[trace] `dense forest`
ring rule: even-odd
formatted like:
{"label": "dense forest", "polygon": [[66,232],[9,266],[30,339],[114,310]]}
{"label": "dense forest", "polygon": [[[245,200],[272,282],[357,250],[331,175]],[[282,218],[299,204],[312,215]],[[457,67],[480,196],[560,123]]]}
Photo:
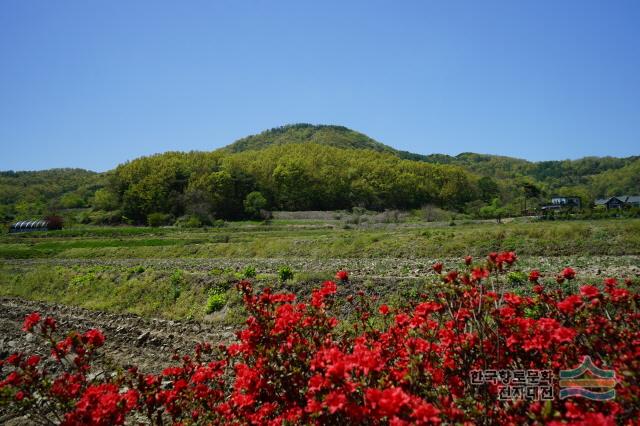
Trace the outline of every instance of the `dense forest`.
{"label": "dense forest", "polygon": [[0,221],[9,221],[15,219],[23,219],[36,218],[45,214],[61,210],[88,208],[95,191],[104,186],[104,176],[95,172],[79,169],[52,169],[40,171],[0,171]]}
{"label": "dense forest", "polygon": [[272,210],[334,210],[360,207],[373,210],[396,209],[414,209],[429,205],[477,216],[491,209],[501,209],[507,214],[517,214],[526,207],[531,208],[546,202],[551,195],[579,195],[587,205],[597,197],[640,193],[640,158],[589,157],[577,160],[532,162],[502,156],[464,153],[454,156],[440,154],[424,155],[395,150],[362,134],[340,126],[316,126],[308,124],[296,124],[277,128],[244,138],[223,148],[209,152],[168,152],[129,161],[108,172],[100,174],[80,169],[58,169],[35,172],[0,172],[0,220],[4,222],[61,212],[74,213],[77,221],[107,224],[126,223],[170,223],[187,221],[192,224],[209,224],[221,219],[264,218]]}
{"label": "dense forest", "polygon": [[401,209],[417,208],[430,202],[451,209],[462,209],[465,203],[479,198],[478,178],[457,166],[437,165],[400,159],[396,155],[369,150],[344,149],[315,143],[293,143],[286,145],[275,145],[256,151],[229,153],[225,151],[180,153],[172,152],[138,159],[121,165],[110,174],[107,186],[98,193],[113,202],[103,208],[121,208],[124,217],[137,223],[144,222],[151,213],[162,213],[175,218],[185,215],[195,216],[201,221],[210,221],[215,218],[230,219],[244,217],[250,212],[256,214],[263,210],[327,210],[346,209],[355,206],[376,210],[388,208]]}

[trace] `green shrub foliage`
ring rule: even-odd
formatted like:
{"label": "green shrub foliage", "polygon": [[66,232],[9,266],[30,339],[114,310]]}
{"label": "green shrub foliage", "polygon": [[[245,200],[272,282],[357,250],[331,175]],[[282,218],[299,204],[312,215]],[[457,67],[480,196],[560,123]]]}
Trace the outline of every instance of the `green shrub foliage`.
{"label": "green shrub foliage", "polygon": [[226,305],[227,298],[225,293],[214,293],[209,296],[207,302],[206,309],[206,313],[209,314],[220,310]]}
{"label": "green shrub foliage", "polygon": [[292,270],[289,266],[283,266],[279,268],[278,273],[278,277],[280,281],[280,282],[284,282],[288,280],[293,278],[294,274]]}

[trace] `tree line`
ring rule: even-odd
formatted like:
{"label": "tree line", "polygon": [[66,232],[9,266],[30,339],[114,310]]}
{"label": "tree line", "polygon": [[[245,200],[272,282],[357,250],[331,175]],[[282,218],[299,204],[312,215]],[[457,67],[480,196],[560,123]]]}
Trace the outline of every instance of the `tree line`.
{"label": "tree line", "polygon": [[[481,199],[485,190],[479,177],[469,173],[457,166],[439,165],[400,159],[396,155],[366,150],[345,149],[311,143],[272,146],[261,150],[232,153],[225,151],[180,153],[172,152],[136,159],[119,166],[109,174],[105,187],[95,193],[94,207],[106,211],[119,210],[124,219],[136,223],[145,223],[151,214],[160,213],[175,218],[187,215],[195,216],[204,223],[217,219],[238,219],[257,216],[261,210],[334,210],[361,207],[372,210],[393,209],[412,209],[431,203],[447,209],[461,209],[469,201]],[[497,185],[490,186],[493,191],[498,191]]]}
{"label": "tree line", "polygon": [[32,172],[0,172],[0,222],[36,218],[61,212],[71,219],[86,223],[108,224],[123,223],[170,223],[174,220],[186,220],[192,225],[212,223],[222,219],[227,220],[264,217],[270,210],[332,210],[356,207],[373,210],[418,208],[424,206],[434,206],[475,217],[497,217],[518,214],[548,203],[552,195],[577,195],[588,206],[595,198],[614,195],[637,195],[640,191],[640,157],[591,157],[575,160],[533,162],[503,156],[469,153],[452,156],[441,154],[422,155],[396,150],[363,134],[341,126],[303,124],[284,126],[246,137],[224,148],[211,152],[169,152],[129,161],[106,173],[96,173],[79,169],[57,169]]}

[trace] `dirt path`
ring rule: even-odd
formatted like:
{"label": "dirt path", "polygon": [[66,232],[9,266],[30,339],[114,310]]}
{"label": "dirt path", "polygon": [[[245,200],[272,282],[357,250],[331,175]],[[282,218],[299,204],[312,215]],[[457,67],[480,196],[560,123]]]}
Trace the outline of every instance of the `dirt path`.
{"label": "dirt path", "polygon": [[34,311],[55,317],[58,321],[60,333],[66,333],[72,330],[82,332],[92,328],[102,329],[107,338],[103,352],[113,361],[121,366],[138,365],[142,371],[157,373],[167,366],[171,364],[171,356],[176,349],[181,353],[191,353],[196,343],[203,340],[213,343],[228,342],[234,339],[234,333],[231,327],[221,329],[193,321],[185,322],[156,319],[146,319],[130,314],[120,315],[96,311],[92,311],[76,307],[12,298],[0,298],[0,358],[4,358],[10,353],[20,351],[45,354],[46,348],[38,339],[21,331],[22,323],[25,316]]}
{"label": "dirt path", "polygon": [[[443,261],[447,267],[454,267],[461,264],[463,258],[452,258],[438,259],[425,257],[412,259],[394,258],[331,258],[323,259],[301,258],[147,258],[132,259],[110,258],[90,259],[68,258],[32,259],[0,259],[0,266],[4,264],[13,267],[35,267],[39,266],[86,267],[102,266],[106,267],[127,268],[139,265],[160,270],[169,270],[182,269],[192,272],[209,272],[215,268],[241,271],[248,265],[253,265],[260,274],[275,274],[282,265],[288,265],[296,271],[317,272],[333,272],[342,268],[349,270],[353,276],[372,278],[391,278],[406,279],[423,277],[431,272],[431,265],[437,261]],[[521,256],[518,266],[524,269],[533,268],[556,273],[566,266],[571,266],[584,276],[600,276],[635,277],[640,276],[640,255],[608,256],[586,256]]]}

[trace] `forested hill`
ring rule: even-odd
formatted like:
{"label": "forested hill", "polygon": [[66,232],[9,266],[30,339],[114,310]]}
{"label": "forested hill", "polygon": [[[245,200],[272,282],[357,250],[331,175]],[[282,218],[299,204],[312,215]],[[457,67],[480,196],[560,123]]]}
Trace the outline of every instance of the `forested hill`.
{"label": "forested hill", "polygon": [[398,153],[395,149],[381,143],[363,134],[342,126],[330,125],[316,125],[301,123],[288,125],[270,129],[255,135],[251,135],[241,139],[223,148],[225,150],[232,152],[238,152],[263,149],[274,145],[308,143],[313,143],[348,149],[365,149],[388,153]]}
{"label": "forested hill", "polygon": [[[475,174],[501,180],[529,178],[544,185],[550,190],[559,189],[566,186],[596,186],[588,191],[591,197],[614,194],[639,192],[636,170],[640,165],[640,156],[622,158],[608,157],[587,157],[575,160],[564,160],[533,162],[522,159],[505,156],[465,152],[454,156],[443,154],[424,154],[398,150],[377,141],[363,134],[342,126],[328,125],[315,125],[303,123],[282,126],[243,138],[223,148],[225,151],[238,152],[264,149],[271,146],[295,143],[315,143],[342,148],[365,149],[392,154],[403,159],[438,164],[457,165]],[[614,176],[622,179],[622,183],[609,178]],[[617,174],[612,171],[621,170]]]}
{"label": "forested hill", "polygon": [[0,222],[16,218],[32,218],[47,212],[63,209],[69,209],[87,207],[96,190],[103,186],[103,175],[83,169],[62,168],[37,171],[0,171]]}
{"label": "forested hill", "polygon": [[587,157],[575,160],[564,160],[533,162],[527,160],[505,156],[465,152],[454,156],[443,154],[424,154],[398,150],[375,140],[363,134],[341,126],[302,124],[292,124],[268,130],[239,140],[223,149],[232,152],[257,150],[276,145],[295,143],[315,143],[343,148],[367,149],[392,154],[402,159],[437,164],[458,166],[474,174],[505,182],[531,183],[539,186],[543,193],[574,193],[590,200],[600,197],[618,194],[640,194],[640,156],[622,158],[608,157]]}
{"label": "forested hill", "polygon": [[548,161],[534,162],[505,156],[471,153],[462,153],[455,156],[440,154],[433,154],[421,157],[422,161],[438,164],[452,164],[461,166],[475,173],[500,179],[513,178],[520,176],[529,176],[538,181],[551,183],[555,180],[559,180],[566,184],[584,183],[586,178],[611,170],[621,169],[638,161],[640,156],[633,156],[624,158],[606,157],[586,157],[575,160]]}
{"label": "forested hill", "polygon": [[452,156],[441,154],[425,155],[396,150],[363,134],[341,126],[294,124],[273,129],[241,139],[230,145],[211,152],[169,152],[127,161],[111,171],[99,174],[80,169],[58,169],[35,172],[0,172],[0,222],[37,217],[52,212],[84,209],[81,221],[97,223],[146,223],[152,216],[167,224],[181,218],[196,223],[210,223],[216,220],[255,217],[262,210],[329,210],[362,207],[370,209],[414,209],[429,204],[476,216],[483,207],[499,205],[517,215],[525,204],[529,207],[548,203],[550,195],[579,195],[586,204],[601,196],[640,193],[640,158],[589,157],[577,160],[533,162],[504,156],[467,153]]}

